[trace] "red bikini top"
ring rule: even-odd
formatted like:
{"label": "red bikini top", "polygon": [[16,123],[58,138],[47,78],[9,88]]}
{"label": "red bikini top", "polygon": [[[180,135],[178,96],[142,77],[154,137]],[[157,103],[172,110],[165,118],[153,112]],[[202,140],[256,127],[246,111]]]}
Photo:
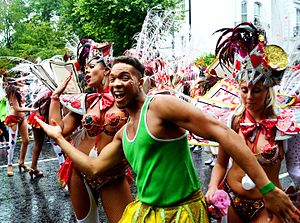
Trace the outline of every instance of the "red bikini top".
{"label": "red bikini top", "polygon": [[118,111],[114,113],[106,113],[103,119],[101,113],[106,111],[113,106],[114,100],[112,96],[108,93],[103,93],[99,94],[95,93],[87,96],[87,103],[88,107],[93,108],[99,101],[99,109],[100,113],[99,116],[95,115],[91,115],[87,114],[83,116],[82,123],[83,127],[87,130],[88,135],[92,137],[96,136],[103,131],[108,135],[112,136],[126,123],[128,115],[125,111]]}
{"label": "red bikini top", "polygon": [[87,131],[88,135],[92,137],[96,136],[102,132],[102,131],[108,135],[112,136],[126,123],[128,115],[123,111],[119,111],[115,113],[106,113],[104,119],[104,121],[100,120],[102,119],[96,115],[85,115],[82,120],[82,124],[83,126]]}

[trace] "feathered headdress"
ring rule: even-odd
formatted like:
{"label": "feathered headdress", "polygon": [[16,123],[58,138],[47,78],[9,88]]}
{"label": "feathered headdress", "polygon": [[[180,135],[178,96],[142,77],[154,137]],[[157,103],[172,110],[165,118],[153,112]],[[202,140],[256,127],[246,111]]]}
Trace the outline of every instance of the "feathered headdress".
{"label": "feathered headdress", "polygon": [[110,65],[113,55],[113,43],[104,42],[102,43],[98,43],[90,39],[84,38],[79,41],[77,48],[77,54],[76,52],[78,62],[79,62],[81,69],[84,70],[83,67],[84,69],[85,64],[89,62],[93,59],[97,59],[98,62],[104,62],[105,65],[108,66]]}
{"label": "feathered headdress", "polygon": [[251,84],[256,84],[259,80],[263,80],[265,86],[269,87],[273,86],[279,82],[283,74],[284,69],[287,67],[288,63],[287,55],[282,48],[276,45],[267,45],[267,42],[265,32],[256,28],[252,23],[244,22],[233,28],[225,28],[215,31],[222,33],[217,42],[215,53],[219,59],[220,65],[233,67],[235,71],[232,75],[238,82],[245,80],[249,86]]}

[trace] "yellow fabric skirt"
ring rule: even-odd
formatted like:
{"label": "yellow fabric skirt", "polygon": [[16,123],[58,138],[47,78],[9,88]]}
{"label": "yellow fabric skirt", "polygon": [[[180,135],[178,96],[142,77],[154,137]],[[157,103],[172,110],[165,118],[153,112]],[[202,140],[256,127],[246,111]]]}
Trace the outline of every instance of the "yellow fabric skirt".
{"label": "yellow fabric skirt", "polygon": [[141,203],[138,199],[127,206],[119,223],[181,223],[209,223],[209,219],[207,211],[207,207],[204,196],[201,191],[197,191],[184,201],[175,206],[167,207],[155,207],[151,206]]}

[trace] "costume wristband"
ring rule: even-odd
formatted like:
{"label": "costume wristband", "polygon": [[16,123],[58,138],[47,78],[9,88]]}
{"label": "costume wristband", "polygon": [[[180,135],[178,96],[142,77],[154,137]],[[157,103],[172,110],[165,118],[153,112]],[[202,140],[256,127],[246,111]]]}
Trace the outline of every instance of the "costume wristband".
{"label": "costume wristband", "polygon": [[52,96],[50,97],[52,101],[60,102],[59,101],[59,96]]}
{"label": "costume wristband", "polygon": [[260,188],[259,189],[260,193],[263,195],[265,195],[270,192],[274,190],[275,189],[275,185],[270,181],[269,183],[264,186]]}

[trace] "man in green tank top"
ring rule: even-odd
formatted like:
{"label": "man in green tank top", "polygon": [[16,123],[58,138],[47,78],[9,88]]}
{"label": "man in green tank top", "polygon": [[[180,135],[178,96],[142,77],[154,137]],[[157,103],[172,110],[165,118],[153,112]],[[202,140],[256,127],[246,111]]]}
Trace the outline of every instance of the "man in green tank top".
{"label": "man in green tank top", "polygon": [[277,187],[269,188],[270,181],[252,153],[242,139],[233,131],[221,122],[208,116],[192,105],[171,95],[158,95],[148,98],[142,90],[143,82],[144,66],[135,58],[123,56],[115,59],[109,78],[111,92],[115,98],[118,108],[126,109],[130,117],[127,123],[115,136],[112,142],[105,147],[97,158],[91,158],[77,150],[62,137],[60,128],[53,119],[50,126],[38,120],[42,127],[49,136],[55,140],[62,149],[73,161],[80,170],[90,175],[102,174],[122,160],[124,154],[137,176],[136,181],[138,193],[136,201],[128,205],[120,222],[209,222],[206,211],[206,205],[200,189],[200,183],[193,165],[187,141],[186,130],[190,131],[201,137],[215,141],[220,144],[220,149],[224,149],[252,179],[258,188],[268,188],[267,194],[264,189],[265,205],[267,209],[277,215],[282,221],[299,222],[300,212],[293,205],[285,193]]}

